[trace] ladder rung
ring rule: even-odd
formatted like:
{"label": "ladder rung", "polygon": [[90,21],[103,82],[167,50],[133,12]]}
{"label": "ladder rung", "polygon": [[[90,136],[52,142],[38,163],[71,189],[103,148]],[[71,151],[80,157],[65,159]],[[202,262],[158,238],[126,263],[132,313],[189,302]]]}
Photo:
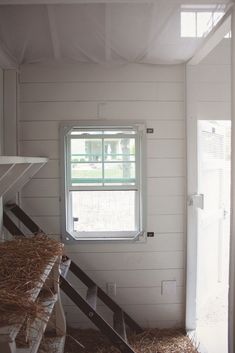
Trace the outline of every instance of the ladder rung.
{"label": "ladder rung", "polygon": [[131,346],[107,323],[105,319],[100,316],[96,311],[91,309],[91,307],[88,303],[72,286],[68,281],[61,276],[61,288],[69,297],[79,308],[99,329],[103,334],[107,336],[116,347],[123,353],[136,353]]}
{"label": "ladder rung", "polygon": [[89,287],[87,291],[87,294],[86,299],[90,306],[95,310],[96,310],[97,298],[97,286],[95,285],[90,287]]}
{"label": "ladder rung", "polygon": [[126,341],[127,341],[126,328],[125,324],[124,315],[122,310],[117,310],[119,311],[114,312],[113,317],[113,323],[115,331],[117,331],[120,336]]}
{"label": "ladder rung", "polygon": [[61,274],[65,279],[67,275],[67,273],[68,273],[71,262],[71,259],[67,259],[67,260],[61,262],[60,268]]}
{"label": "ladder rung", "polygon": [[6,229],[14,236],[24,236],[23,232],[18,228],[8,215],[4,212],[3,213],[3,223]]}
{"label": "ladder rung", "polygon": [[18,218],[25,226],[28,230],[29,230],[34,234],[40,234],[40,233],[44,234],[44,233],[38,225],[16,204],[10,204],[6,205],[7,210],[11,211],[17,219]]}
{"label": "ladder rung", "polygon": [[[70,271],[89,288],[92,286],[96,285],[94,281],[73,261],[71,261]],[[122,310],[120,306],[110,297],[108,296],[106,292],[99,287],[97,287],[98,289],[97,294],[98,298],[114,312],[119,311],[117,310]],[[125,322],[131,329],[137,333],[141,333],[142,332],[142,328],[126,313],[124,313]]]}

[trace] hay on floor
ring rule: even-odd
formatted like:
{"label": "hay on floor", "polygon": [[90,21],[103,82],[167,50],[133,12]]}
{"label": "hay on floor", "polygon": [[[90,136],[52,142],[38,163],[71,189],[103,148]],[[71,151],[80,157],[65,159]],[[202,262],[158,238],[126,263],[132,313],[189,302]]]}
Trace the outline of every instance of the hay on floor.
{"label": "hay on floor", "polygon": [[[165,329],[163,330],[155,329],[146,330],[139,334],[133,335],[129,335],[128,339],[129,343],[133,348],[136,353],[199,353],[193,343],[182,329]],[[66,340],[65,353],[120,353],[120,351],[114,346],[103,336],[98,331],[92,330],[80,330],[70,329]],[[71,338],[74,338],[85,346],[85,350],[77,345],[74,339]]]}

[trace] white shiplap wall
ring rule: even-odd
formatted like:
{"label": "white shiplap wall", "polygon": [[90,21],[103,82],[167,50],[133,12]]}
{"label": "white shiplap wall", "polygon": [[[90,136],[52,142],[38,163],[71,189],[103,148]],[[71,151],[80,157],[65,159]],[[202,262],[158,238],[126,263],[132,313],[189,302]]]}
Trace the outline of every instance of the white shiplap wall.
{"label": "white shiplap wall", "polygon": [[[59,176],[59,125],[61,121],[92,119],[146,120],[147,127],[154,127],[154,134],[148,135],[147,148],[148,230],[155,232],[155,238],[150,238],[144,243],[123,243],[81,244],[68,246],[66,251],[74,259],[104,288],[107,282],[114,282],[118,285],[116,299],[142,326],[163,327],[184,326],[185,290],[185,235],[185,132],[184,89],[185,83],[184,66],[157,66],[131,65],[108,68],[91,65],[81,64],[76,66],[58,67],[48,67],[28,66],[22,67],[20,77],[20,151],[21,155],[48,156],[50,160],[25,188],[22,194],[22,206],[40,225],[47,232],[55,235],[60,233]],[[86,326],[88,321],[72,304],[68,299],[63,298],[69,324],[75,326]],[[161,295],[161,285],[163,280],[176,280],[176,292],[165,296]],[[109,320],[110,316],[101,304],[99,309],[105,312]]]}
{"label": "white shiplap wall", "polygon": [[231,43],[230,39],[223,39],[200,64],[189,67],[190,83],[190,101],[193,117],[197,120],[231,120],[231,78]]}

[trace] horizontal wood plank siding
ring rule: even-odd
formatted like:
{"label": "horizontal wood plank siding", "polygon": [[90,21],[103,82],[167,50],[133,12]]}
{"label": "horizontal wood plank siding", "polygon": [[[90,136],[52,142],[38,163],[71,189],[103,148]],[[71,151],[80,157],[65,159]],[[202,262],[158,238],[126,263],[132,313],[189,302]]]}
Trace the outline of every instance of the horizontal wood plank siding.
{"label": "horizontal wood plank siding", "polygon": [[[182,323],[184,319],[184,304],[164,304],[152,304],[148,305],[144,304],[140,305],[122,305],[123,309],[136,320],[141,323],[144,328],[149,326],[148,322],[155,321],[176,321],[181,324],[182,328]],[[81,322],[85,322],[85,316],[77,309],[72,305],[70,306],[64,306],[65,312],[72,322],[80,321]],[[112,322],[112,313],[102,306],[97,308],[99,312],[105,316],[108,322]]]}
{"label": "horizontal wood plank siding", "polygon": [[[98,283],[101,287],[105,287],[106,283],[114,281],[117,283],[119,288],[144,288],[161,287],[161,281],[166,280],[177,280],[177,285],[183,287],[185,282],[184,279],[184,269],[159,269],[137,270],[125,270],[107,270],[103,271],[97,270],[87,271],[88,275],[95,280],[96,278]],[[78,289],[82,287],[78,285]]]}
{"label": "horizontal wood plank siding", "polygon": [[[47,156],[50,160],[23,189],[21,201],[22,206],[48,234],[59,239],[60,233],[60,178],[59,127],[61,122],[85,120],[123,120],[144,121],[146,126],[154,129],[153,133],[147,135],[147,230],[155,232],[155,237],[136,242],[100,243],[80,243],[68,245],[66,251],[102,288],[106,289],[106,283],[115,282],[117,286],[117,295],[115,299],[144,327],[179,327],[184,325],[185,287],[185,160],[186,156],[185,137],[185,104],[184,91],[185,79],[184,75],[185,69],[183,65],[167,66],[130,65],[110,68],[99,67],[95,65],[80,64],[67,66],[46,66],[28,65],[22,67],[20,75],[20,102],[19,141],[21,155]],[[69,299],[63,296],[68,323],[75,327],[91,327],[86,317],[76,309]],[[169,296],[164,296],[161,291],[162,281],[176,280],[176,292]],[[111,320],[110,313],[98,302],[99,310],[104,313],[107,320]],[[85,294],[84,287],[77,281],[76,286]],[[130,297],[136,297],[131,302]],[[72,274],[70,280],[74,281]]]}
{"label": "horizontal wood plank siding", "polygon": [[191,84],[192,94],[193,114],[197,120],[231,120],[231,109],[230,105],[231,97],[231,87],[230,79],[231,81],[230,50],[230,40],[224,39],[199,65],[191,66],[189,71]]}
{"label": "horizontal wood plank siding", "polygon": [[[184,300],[184,287],[179,285],[176,289],[176,293],[171,295],[165,296],[162,295],[162,291],[161,286],[156,287],[137,287],[133,288],[127,287],[120,287],[116,288],[117,293],[118,303],[120,306],[125,305],[142,305],[146,303],[146,298],[149,305],[160,304],[165,304],[169,303],[170,305],[174,300],[174,304],[183,304]],[[65,295],[63,295],[63,301],[64,305],[72,305],[72,301]],[[77,287],[76,289],[84,296],[86,296],[86,288]],[[98,301],[98,305],[102,305],[102,302]],[[105,286],[101,289],[106,290]]]}
{"label": "horizontal wood plank siding", "polygon": [[42,66],[26,65],[21,73],[21,83],[27,83],[68,82],[184,82],[184,73],[185,69],[183,65],[164,65],[158,66],[131,64],[133,65],[124,65],[115,67],[99,67],[97,70],[97,65],[79,64],[81,65],[72,65],[64,67],[48,66]]}
{"label": "horizontal wood plank siding", "polygon": [[149,101],[153,100],[166,101],[184,101],[184,83],[146,82],[111,82],[107,83],[97,82],[83,82],[81,83],[59,83],[43,83],[21,84],[21,102],[49,102],[64,101],[68,102],[73,101],[98,101],[102,100],[117,101]]}

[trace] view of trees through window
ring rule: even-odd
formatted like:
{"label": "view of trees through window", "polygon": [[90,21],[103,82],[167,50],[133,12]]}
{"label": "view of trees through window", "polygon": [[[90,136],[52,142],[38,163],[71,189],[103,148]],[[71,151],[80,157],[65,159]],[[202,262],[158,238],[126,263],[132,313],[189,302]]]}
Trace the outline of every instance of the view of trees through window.
{"label": "view of trees through window", "polygon": [[118,183],[125,184],[134,183],[135,179],[135,138],[125,137],[116,138],[108,137],[106,138],[77,138],[71,139],[71,172],[72,184],[103,184]]}

